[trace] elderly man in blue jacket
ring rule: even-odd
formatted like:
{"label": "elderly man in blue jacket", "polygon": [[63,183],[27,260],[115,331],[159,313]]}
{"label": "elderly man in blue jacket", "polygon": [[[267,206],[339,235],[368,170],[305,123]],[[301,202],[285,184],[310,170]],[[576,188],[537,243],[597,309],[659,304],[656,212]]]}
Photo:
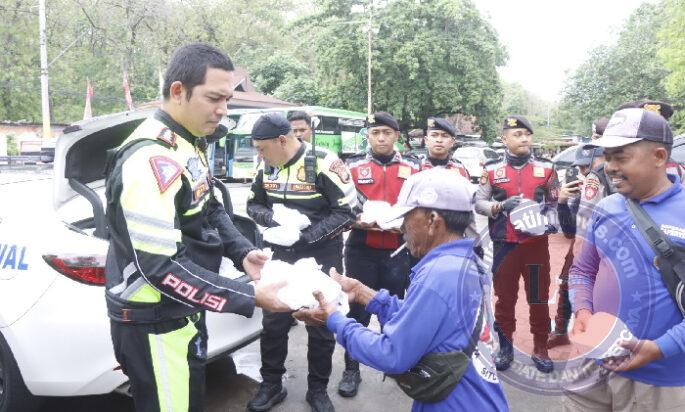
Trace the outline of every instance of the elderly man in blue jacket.
{"label": "elderly man in blue jacket", "polygon": [[[479,271],[479,262],[473,251],[473,239],[463,239],[463,232],[472,219],[473,194],[467,181],[451,172],[438,168],[412,175],[404,184],[393,212],[387,221],[403,217],[401,228],[411,255],[422,259],[411,270],[409,288],[403,301],[383,290],[376,291],[351,278],[340,275],[332,269],[331,276],[341,284],[351,301],[365,305],[367,311],[376,314],[382,326],[382,333],[370,330],[324,302],[321,293],[316,294],[321,308],[299,311],[294,316],[307,322],[325,322],[328,328],[336,334],[337,340],[355,360],[389,374],[400,374],[412,368],[426,354],[468,350],[471,344],[480,308],[489,307],[483,288],[488,281],[483,271]],[[414,401],[412,411],[507,410],[508,405],[493,366],[476,349],[473,353],[466,371],[457,385],[443,400],[431,403]]]}

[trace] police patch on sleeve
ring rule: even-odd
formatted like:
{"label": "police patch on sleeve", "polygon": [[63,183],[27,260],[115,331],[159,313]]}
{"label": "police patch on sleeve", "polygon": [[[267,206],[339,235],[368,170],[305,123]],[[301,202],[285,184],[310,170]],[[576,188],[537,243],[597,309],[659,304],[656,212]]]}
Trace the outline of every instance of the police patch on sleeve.
{"label": "police patch on sleeve", "polygon": [[350,180],[350,175],[348,170],[345,164],[341,159],[337,159],[330,165],[329,170],[337,175],[343,183],[348,183]]}
{"label": "police patch on sleeve", "polygon": [[161,193],[165,192],[183,172],[183,168],[175,161],[165,156],[152,156],[149,160]]}
{"label": "police patch on sleeve", "polygon": [[479,185],[485,185],[488,181],[488,171],[485,169],[484,169],[481,175],[479,183],[481,184]]}
{"label": "police patch on sleeve", "polygon": [[596,198],[598,194],[599,190],[599,186],[600,182],[595,176],[591,175],[586,180],[584,184],[583,192],[583,197],[585,201],[590,201]]}

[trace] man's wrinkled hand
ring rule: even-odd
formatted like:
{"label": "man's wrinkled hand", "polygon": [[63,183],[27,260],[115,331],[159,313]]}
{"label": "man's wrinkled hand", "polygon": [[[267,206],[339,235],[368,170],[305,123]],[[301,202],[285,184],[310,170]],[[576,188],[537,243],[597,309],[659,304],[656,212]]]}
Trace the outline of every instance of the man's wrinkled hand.
{"label": "man's wrinkled hand", "polygon": [[329,304],[326,301],[322,292],[320,291],[314,291],[313,294],[319,305],[319,307],[311,309],[301,309],[293,313],[293,317],[298,320],[303,322],[308,326],[320,326],[325,324],[328,318],[336,309],[335,305]]}
{"label": "man's wrinkled hand", "polygon": [[278,291],[282,288],[287,285],[286,281],[266,283],[262,282],[257,283],[255,286],[255,305],[264,309],[273,312],[291,312],[292,310],[289,306],[282,302],[277,296]]}
{"label": "man's wrinkled hand", "polygon": [[601,367],[616,372],[623,372],[633,370],[641,367],[651,362],[659,359],[663,356],[657,344],[651,340],[632,340],[619,342],[619,345],[629,350],[630,354],[628,356],[605,358]]}
{"label": "man's wrinkled hand", "polygon": [[252,280],[257,281],[261,278],[261,271],[265,263],[270,260],[270,256],[266,253],[260,250],[251,250],[245,257],[242,262],[242,265],[246,274],[248,274]]}
{"label": "man's wrinkled hand", "polygon": [[354,303],[357,301],[355,300],[359,295],[360,288],[364,285],[358,280],[348,277],[337,272],[336,268],[332,267],[329,271],[329,274],[332,279],[341,285],[342,291],[347,294],[349,303]]}

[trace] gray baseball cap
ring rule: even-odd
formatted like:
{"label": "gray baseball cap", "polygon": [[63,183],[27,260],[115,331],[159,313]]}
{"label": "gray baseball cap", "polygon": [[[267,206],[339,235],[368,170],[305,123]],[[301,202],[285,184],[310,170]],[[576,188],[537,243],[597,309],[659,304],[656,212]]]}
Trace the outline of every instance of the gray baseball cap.
{"label": "gray baseball cap", "polygon": [[405,181],[399,194],[397,203],[392,207],[381,223],[391,222],[400,218],[412,210],[419,207],[456,211],[472,211],[475,191],[468,180],[459,174],[444,168],[432,168],[411,176]]}
{"label": "gray baseball cap", "polygon": [[612,148],[619,147],[645,140],[661,143],[668,145],[672,145],[673,141],[673,137],[671,129],[667,121],[660,115],[655,112],[638,108],[629,108],[617,111],[612,116],[606,128],[602,137],[593,141],[584,147],[593,146],[608,148]]}

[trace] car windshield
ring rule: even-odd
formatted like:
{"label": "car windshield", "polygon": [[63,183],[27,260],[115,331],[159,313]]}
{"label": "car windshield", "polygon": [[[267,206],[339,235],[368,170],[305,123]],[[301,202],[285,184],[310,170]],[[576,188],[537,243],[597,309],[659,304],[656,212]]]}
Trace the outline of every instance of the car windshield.
{"label": "car windshield", "polygon": [[677,146],[674,146],[672,152],[672,159],[681,164],[685,164],[685,137],[682,138],[675,141]]}
{"label": "car windshield", "polygon": [[480,149],[472,147],[461,147],[456,150],[454,155],[457,157],[464,158],[478,158],[480,155]]}

